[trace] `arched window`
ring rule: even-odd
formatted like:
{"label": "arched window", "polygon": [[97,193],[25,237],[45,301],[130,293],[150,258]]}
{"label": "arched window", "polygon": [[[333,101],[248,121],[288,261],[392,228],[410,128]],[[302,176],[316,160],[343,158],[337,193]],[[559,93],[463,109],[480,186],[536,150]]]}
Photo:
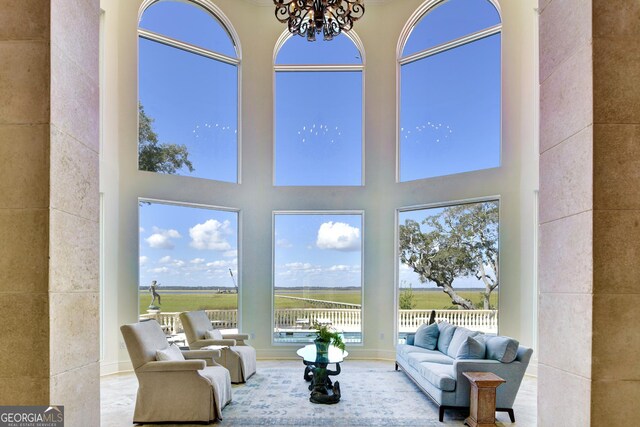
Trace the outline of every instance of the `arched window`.
{"label": "arched window", "polygon": [[301,37],[293,37],[287,34],[281,38],[276,48],[275,63],[275,172],[274,185],[293,186],[358,186],[363,184],[363,75],[364,64],[362,50],[354,33],[348,36],[343,34],[330,41],[316,41],[312,43]]}
{"label": "arched window", "polygon": [[485,169],[500,166],[501,130],[501,22],[499,13],[492,0],[461,0],[439,1],[429,0],[418,10],[399,43],[400,87],[399,159],[398,172],[399,181],[408,181]]}
{"label": "arched window", "polygon": [[189,2],[167,1],[152,2],[144,11],[139,22],[139,166],[140,170],[191,176],[230,182],[238,182],[238,109],[239,103],[238,88],[239,48],[229,32],[230,25],[224,25],[212,5],[202,0],[194,0]]}

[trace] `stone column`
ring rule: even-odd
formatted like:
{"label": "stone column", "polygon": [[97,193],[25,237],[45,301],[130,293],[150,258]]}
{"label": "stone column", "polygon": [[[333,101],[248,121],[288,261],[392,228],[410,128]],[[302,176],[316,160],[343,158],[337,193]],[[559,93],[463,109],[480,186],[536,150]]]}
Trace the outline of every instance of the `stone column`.
{"label": "stone column", "polygon": [[65,405],[66,426],[99,426],[99,323],[98,264],[99,260],[98,201],[99,100],[98,95],[99,2],[95,0],[20,0],[0,3],[0,160],[0,318],[3,332],[0,353],[0,405]]}
{"label": "stone column", "polygon": [[640,336],[634,332],[640,320],[640,274],[640,125],[640,14],[640,4],[635,0],[606,1],[602,0],[540,0],[540,76],[541,88],[539,300],[539,359],[538,424],[546,426],[633,425],[636,421],[635,403],[640,397],[640,368],[636,356],[640,350]]}
{"label": "stone column", "polygon": [[49,253],[50,403],[65,405],[65,415],[68,425],[98,426],[100,421],[99,378],[99,159],[99,42],[100,12],[98,0],[52,0],[51,5],[51,29],[50,170]]}
{"label": "stone column", "polygon": [[49,191],[49,176],[50,58],[49,1],[39,0],[0,2],[0,329],[0,405],[20,404],[24,405],[47,404],[49,400],[49,297],[48,293]]}

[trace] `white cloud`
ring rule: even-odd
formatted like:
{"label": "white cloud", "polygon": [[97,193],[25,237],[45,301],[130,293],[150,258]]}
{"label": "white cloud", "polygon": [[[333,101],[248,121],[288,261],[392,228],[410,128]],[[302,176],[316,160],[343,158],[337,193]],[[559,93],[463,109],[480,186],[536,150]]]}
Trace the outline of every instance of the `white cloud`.
{"label": "white cloud", "polygon": [[169,256],[165,256],[159,259],[159,263],[169,263],[171,261],[171,257]]}
{"label": "white cloud", "polygon": [[139,259],[139,265],[145,265],[149,260],[150,259],[146,256],[140,256]]}
{"label": "white cloud", "polygon": [[156,273],[167,273],[171,270],[169,268],[165,267],[160,267],[158,268],[150,269],[149,272]]}
{"label": "white cloud", "polygon": [[282,248],[290,248],[294,246],[286,239],[278,239],[276,242],[276,246]]}
{"label": "white cloud", "polygon": [[173,229],[165,230],[154,227],[153,229],[154,233],[145,240],[151,248],[168,249],[173,249],[175,246],[171,239],[176,239],[182,237],[178,231]]}
{"label": "white cloud", "polygon": [[139,227],[139,233],[143,233],[145,230],[143,227]]}
{"label": "white cloud", "polygon": [[341,222],[335,222],[330,221],[322,224],[318,230],[316,246],[321,249],[332,249],[344,251],[355,251],[360,249],[360,229]]}
{"label": "white cloud", "polygon": [[190,259],[190,263],[195,264],[201,264],[206,260],[202,258],[195,258],[191,260]]}
{"label": "white cloud", "polygon": [[223,257],[231,258],[236,257],[237,257],[237,250],[233,249],[235,250],[229,250],[223,253]]}
{"label": "white cloud", "polygon": [[347,265],[333,265],[327,270],[332,271],[347,271],[351,270],[351,267]]}
{"label": "white cloud", "polygon": [[313,265],[309,263],[293,262],[295,263],[289,263],[285,264],[285,268],[292,270],[309,270],[313,268]]}
{"label": "white cloud", "polygon": [[231,246],[225,236],[232,235],[232,231],[229,220],[222,222],[212,219],[211,219],[202,224],[197,224],[193,227],[189,229],[189,233],[192,240],[190,244],[193,248],[204,250],[227,251],[231,250]]}
{"label": "white cloud", "polygon": [[183,260],[175,259],[177,260],[173,260],[172,265],[176,267],[182,267],[186,264],[185,263]]}
{"label": "white cloud", "polygon": [[230,260],[229,261],[222,259],[215,261],[209,262],[207,263],[207,267],[221,268],[228,268],[233,266],[237,264],[238,262],[238,258]]}

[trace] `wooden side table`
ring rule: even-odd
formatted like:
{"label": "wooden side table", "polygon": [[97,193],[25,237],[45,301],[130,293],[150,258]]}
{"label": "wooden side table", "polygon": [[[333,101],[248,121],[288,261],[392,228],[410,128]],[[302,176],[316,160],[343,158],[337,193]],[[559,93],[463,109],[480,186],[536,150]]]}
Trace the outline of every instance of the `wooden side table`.
{"label": "wooden side table", "polygon": [[496,396],[496,388],[506,381],[500,377],[490,372],[463,372],[463,375],[469,379],[471,387],[470,392],[470,416],[465,420],[465,424],[471,427],[486,427],[495,426]]}

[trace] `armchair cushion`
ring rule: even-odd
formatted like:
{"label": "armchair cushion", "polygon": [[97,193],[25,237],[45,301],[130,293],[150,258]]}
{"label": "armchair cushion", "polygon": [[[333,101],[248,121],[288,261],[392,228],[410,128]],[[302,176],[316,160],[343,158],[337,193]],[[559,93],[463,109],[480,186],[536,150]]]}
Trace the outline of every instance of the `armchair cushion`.
{"label": "armchair cushion", "polygon": [[224,338],[223,337],[220,331],[216,329],[212,329],[207,331],[206,331],[204,335],[205,339],[221,340]]}
{"label": "armchair cushion", "polygon": [[437,345],[440,332],[439,331],[438,324],[434,323],[429,325],[425,324],[421,325],[417,330],[415,334],[414,341],[414,345],[431,350],[435,350]]}
{"label": "armchair cushion", "polygon": [[195,371],[203,369],[207,366],[205,360],[184,360],[182,361],[155,361],[149,362],[139,368],[138,367],[138,372],[144,373],[151,372],[164,372],[187,371]]}
{"label": "armchair cushion", "polygon": [[156,361],[184,361],[185,359],[181,351],[175,344],[171,344],[170,346],[165,349],[160,349],[156,350]]}

